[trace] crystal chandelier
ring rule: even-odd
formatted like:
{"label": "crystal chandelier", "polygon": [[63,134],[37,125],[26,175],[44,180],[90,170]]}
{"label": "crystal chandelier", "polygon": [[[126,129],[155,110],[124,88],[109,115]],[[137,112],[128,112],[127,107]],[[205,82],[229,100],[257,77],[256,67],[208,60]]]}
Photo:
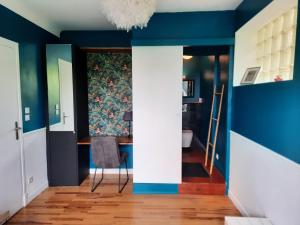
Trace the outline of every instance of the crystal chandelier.
{"label": "crystal chandelier", "polygon": [[155,11],[156,7],[156,0],[102,0],[101,2],[102,10],[107,17],[108,20],[117,26],[118,29],[123,29],[128,31],[133,28],[141,27],[140,28],[146,27],[149,20]]}

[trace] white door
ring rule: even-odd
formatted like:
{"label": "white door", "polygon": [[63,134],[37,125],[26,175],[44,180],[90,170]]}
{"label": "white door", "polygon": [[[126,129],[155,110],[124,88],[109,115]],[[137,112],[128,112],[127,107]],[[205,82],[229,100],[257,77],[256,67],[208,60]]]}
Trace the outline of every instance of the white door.
{"label": "white door", "polygon": [[147,47],[132,47],[133,79],[133,124],[134,160],[133,173],[134,183],[157,183],[176,184],[181,183],[181,162],[182,152],[181,148],[182,136],[182,88],[183,46],[151,46]]}
{"label": "white door", "polygon": [[74,131],[74,113],[73,92],[73,80],[72,63],[66,61],[61,59],[58,60],[59,71],[60,93],[60,103],[61,111],[62,131]]}
{"label": "white door", "polygon": [[0,110],[1,114],[0,119],[0,214],[9,211],[11,216],[23,207],[23,192],[22,157],[22,150],[21,145],[22,131],[15,128],[15,126],[20,127],[22,123],[20,111],[21,107],[20,96],[19,69],[19,60],[18,45],[17,43],[0,38]]}

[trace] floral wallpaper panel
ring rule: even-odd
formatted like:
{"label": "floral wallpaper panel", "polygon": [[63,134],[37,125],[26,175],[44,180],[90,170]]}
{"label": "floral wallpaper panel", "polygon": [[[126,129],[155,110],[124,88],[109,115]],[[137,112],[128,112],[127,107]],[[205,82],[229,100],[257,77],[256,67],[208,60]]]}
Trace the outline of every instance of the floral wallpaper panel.
{"label": "floral wallpaper panel", "polygon": [[104,135],[113,136],[117,136],[128,135],[128,122],[123,120],[124,112],[132,110],[132,76],[131,53],[87,53],[87,60],[88,89],[89,119],[89,130],[90,136]]}

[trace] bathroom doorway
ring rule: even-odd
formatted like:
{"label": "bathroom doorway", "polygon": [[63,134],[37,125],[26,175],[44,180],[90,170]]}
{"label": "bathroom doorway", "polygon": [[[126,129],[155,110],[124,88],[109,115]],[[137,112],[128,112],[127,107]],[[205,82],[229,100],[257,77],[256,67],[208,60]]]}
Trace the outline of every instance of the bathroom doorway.
{"label": "bathroom doorway", "polygon": [[[229,67],[229,46],[216,46],[194,47],[184,47],[183,64],[182,91],[182,176],[182,184],[179,189],[183,193],[206,194],[224,194],[226,189],[225,180],[226,167],[227,129],[227,106]],[[225,89],[224,93],[216,149],[215,162],[212,175],[209,175],[209,169],[205,165],[205,152],[207,141],[214,85],[219,89],[223,84]]]}

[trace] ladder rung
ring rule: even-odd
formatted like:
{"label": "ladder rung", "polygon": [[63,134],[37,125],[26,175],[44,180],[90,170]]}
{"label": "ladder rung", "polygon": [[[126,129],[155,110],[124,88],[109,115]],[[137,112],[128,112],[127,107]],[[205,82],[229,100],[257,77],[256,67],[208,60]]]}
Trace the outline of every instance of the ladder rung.
{"label": "ladder rung", "polygon": [[217,121],[219,120],[215,118],[211,118],[213,119],[212,120]]}
{"label": "ladder rung", "polygon": [[222,95],[222,93],[218,92],[214,93],[217,95]]}
{"label": "ladder rung", "polygon": [[213,144],[211,143],[208,144],[212,147],[213,147]]}

